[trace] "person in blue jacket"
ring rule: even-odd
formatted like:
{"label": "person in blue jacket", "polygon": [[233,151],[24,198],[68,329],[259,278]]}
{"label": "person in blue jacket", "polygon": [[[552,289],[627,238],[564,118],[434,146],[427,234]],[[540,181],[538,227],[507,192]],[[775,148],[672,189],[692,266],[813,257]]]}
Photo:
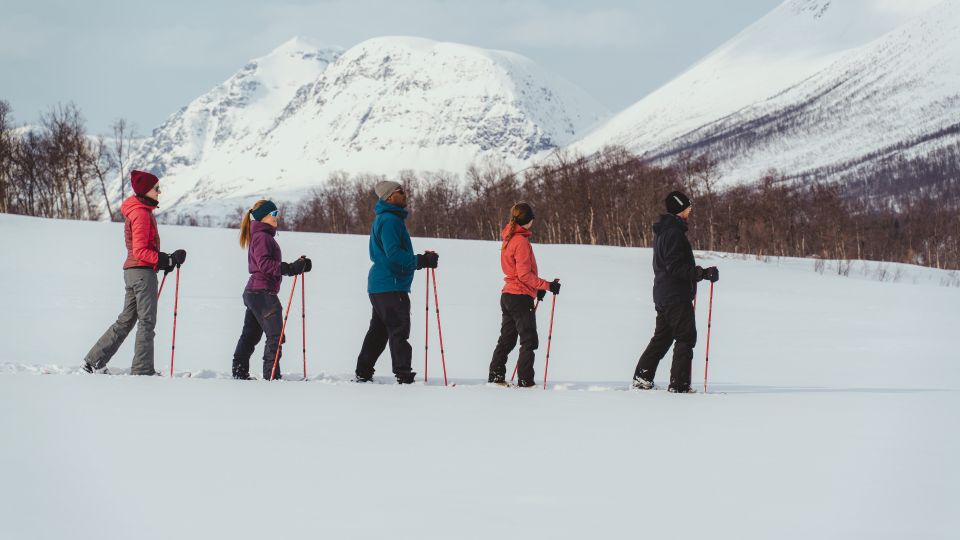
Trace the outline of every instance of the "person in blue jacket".
{"label": "person in blue jacket", "polygon": [[375,207],[376,216],[372,224],[369,245],[370,258],[373,264],[368,275],[368,293],[372,307],[372,318],[358,358],[355,374],[357,382],[369,382],[373,379],[375,363],[389,343],[394,376],[401,385],[414,382],[416,374],[411,367],[412,349],[408,341],[410,332],[411,308],[409,295],[415,271],[424,268],[437,268],[438,254],[429,250],[421,254],[414,254],[411,240],[405,224],[407,216],[407,195],[401,184],[393,181],[382,181],[377,183],[374,190],[379,199]]}

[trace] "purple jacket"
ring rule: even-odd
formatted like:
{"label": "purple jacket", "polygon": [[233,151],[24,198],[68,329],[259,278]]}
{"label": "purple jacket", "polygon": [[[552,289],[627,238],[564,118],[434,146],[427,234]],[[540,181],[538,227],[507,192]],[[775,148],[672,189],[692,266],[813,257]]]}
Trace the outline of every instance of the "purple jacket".
{"label": "purple jacket", "polygon": [[274,227],[258,221],[251,221],[251,237],[248,252],[248,270],[251,275],[246,286],[246,290],[267,290],[275,293],[279,292],[281,280],[281,250],[274,237],[277,231]]}

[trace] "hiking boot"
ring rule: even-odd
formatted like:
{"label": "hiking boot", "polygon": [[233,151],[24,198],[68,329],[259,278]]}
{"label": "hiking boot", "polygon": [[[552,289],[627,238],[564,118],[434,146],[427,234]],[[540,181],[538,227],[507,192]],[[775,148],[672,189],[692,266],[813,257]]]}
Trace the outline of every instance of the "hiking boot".
{"label": "hiking boot", "polygon": [[531,380],[528,380],[520,379],[517,384],[518,387],[525,388],[537,386],[535,382]]}
{"label": "hiking boot", "polygon": [[501,384],[501,385],[506,383],[505,374],[500,374],[490,373],[488,377],[488,383]]}
{"label": "hiking boot", "polygon": [[671,386],[667,388],[669,393],[686,393],[691,394],[696,393],[696,390],[690,386],[680,387]]}
{"label": "hiking boot", "polygon": [[639,390],[649,390],[655,388],[653,381],[646,380],[639,376],[633,378],[631,388]]}
{"label": "hiking boot", "polygon": [[416,373],[412,372],[411,373],[407,373],[396,375],[396,379],[398,384],[411,384],[415,382]]}

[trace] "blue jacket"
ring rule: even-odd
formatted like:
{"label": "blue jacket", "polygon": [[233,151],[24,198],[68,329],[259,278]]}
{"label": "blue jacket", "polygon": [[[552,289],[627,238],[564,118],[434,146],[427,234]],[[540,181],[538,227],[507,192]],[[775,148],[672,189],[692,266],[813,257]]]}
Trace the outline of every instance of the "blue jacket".
{"label": "blue jacket", "polygon": [[372,225],[369,244],[370,258],[373,264],[368,275],[368,293],[401,292],[410,292],[414,274],[417,269],[417,259],[412,247],[412,243],[404,222],[408,214],[406,209],[381,201],[377,202],[375,209],[376,216]]}

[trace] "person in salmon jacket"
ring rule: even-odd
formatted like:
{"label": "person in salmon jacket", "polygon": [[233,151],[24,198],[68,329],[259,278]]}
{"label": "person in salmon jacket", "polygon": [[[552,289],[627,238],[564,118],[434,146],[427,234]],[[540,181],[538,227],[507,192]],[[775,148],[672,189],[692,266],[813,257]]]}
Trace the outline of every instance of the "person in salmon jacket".
{"label": "person in salmon jacket", "polygon": [[89,373],[105,373],[107,365],[134,326],[137,325],[134,352],[130,374],[135,375],[161,375],[154,368],[154,340],[157,309],[158,271],[168,273],[185,262],[186,251],[179,249],[170,254],[160,251],[160,239],[154,212],[158,207],[161,190],[158,178],[149,172],[134,170],[131,174],[131,183],[134,194],[122,202],[121,210],[124,220],[124,238],[127,255],[123,265],[125,296],[122,310],[116,321],[104,333],[86,355],[82,369]]}
{"label": "person in salmon jacket", "polygon": [[505,374],[508,354],[513,350],[519,337],[520,349],[518,363],[519,387],[534,387],[534,353],[539,344],[536,323],[534,299],[542,300],[547,290],[556,295],[561,291],[559,278],[549,282],[539,277],[537,265],[530,240],[534,217],[533,209],[528,203],[522,202],[512,206],[510,222],[503,228],[500,261],[505,284],[501,292],[500,305],[502,313],[501,331],[489,368],[488,383],[506,385]]}

